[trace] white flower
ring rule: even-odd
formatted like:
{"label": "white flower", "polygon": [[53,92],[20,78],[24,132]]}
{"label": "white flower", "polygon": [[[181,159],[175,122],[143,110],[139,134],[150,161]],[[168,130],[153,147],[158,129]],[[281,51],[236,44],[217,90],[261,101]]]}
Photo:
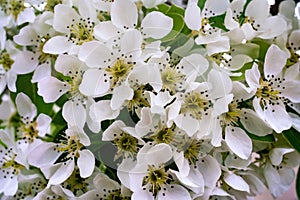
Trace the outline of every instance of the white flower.
{"label": "white flower", "polygon": [[27,22],[33,22],[35,18],[34,9],[30,7],[26,7],[25,5],[25,1],[24,0],[20,1],[14,1],[16,0],[10,1],[6,0],[1,2],[1,15],[4,14],[4,19],[7,18],[5,21],[9,21],[14,24],[19,25],[23,24]]}
{"label": "white flower", "polygon": [[171,159],[172,155],[172,151],[169,145],[163,143],[152,146],[147,143],[139,152],[137,156],[137,162],[135,166],[123,166],[124,160],[118,169],[118,175],[120,179],[129,184],[129,188],[133,191],[132,199],[172,199],[176,198],[183,199],[191,199],[190,195],[187,190],[183,187],[177,184],[172,184],[172,177],[170,174],[170,172],[165,169],[165,165],[167,161]]}
{"label": "white flower", "polygon": [[[29,159],[29,163],[34,166],[39,167],[47,179],[49,179],[48,186],[61,184],[71,176],[75,168],[75,161],[79,170],[80,177],[85,178],[89,177],[92,173],[94,169],[95,160],[94,156],[91,151],[83,148],[85,146],[90,146],[90,141],[88,137],[81,128],[74,126],[67,129],[65,135],[62,135],[62,138],[59,143],[43,143],[39,145],[32,150],[30,154],[33,155]],[[58,158],[63,155],[61,159]]]}
{"label": "white flower", "polygon": [[[89,14],[85,12],[83,13],[84,10],[79,5],[78,9],[80,13],[77,13],[75,9],[67,5],[60,4],[55,6],[54,10],[53,23],[53,28],[57,31],[66,35],[58,35],[53,37],[47,41],[43,47],[43,52],[51,54],[59,54],[63,53],[68,52],[72,54],[77,53],[79,46],[86,42],[91,41],[94,39],[93,33],[93,29],[96,22],[94,14],[95,10],[91,9]],[[64,18],[66,20],[60,20]]]}
{"label": "white flower", "polygon": [[198,1],[192,0],[188,2],[185,12],[184,20],[189,29],[193,30],[195,35],[199,36],[194,40],[198,44],[206,44],[207,55],[210,55],[221,52],[230,50],[229,39],[228,37],[221,34],[221,29],[214,27],[210,26],[209,18],[223,14],[227,9],[229,5],[229,0],[216,1],[218,0],[210,0],[206,1],[204,7],[202,11],[198,6]]}
{"label": "white flower", "polygon": [[251,89],[255,92],[255,96],[253,101],[253,105],[255,110],[259,117],[260,117],[264,120],[278,133],[288,129],[292,126],[292,121],[285,108],[286,103],[298,103],[300,100],[300,92],[297,86],[299,85],[299,81],[291,79],[283,75],[282,71],[285,65],[287,58],[286,54],[275,45],[271,45],[267,51],[263,71],[264,69],[264,78],[261,77],[257,64],[254,63],[252,69],[246,71],[246,80]]}
{"label": "white flower", "polygon": [[135,158],[139,150],[139,146],[143,145],[145,143],[135,131],[133,127],[130,127],[126,126],[124,122],[120,120],[116,120],[103,132],[102,139],[104,141],[111,141],[117,148],[117,152],[115,155],[114,160],[116,160],[122,157],[129,158],[127,157]]}
{"label": "white flower", "polygon": [[96,175],[96,176],[93,180],[94,185],[95,189],[90,190],[78,198],[79,200],[83,200],[87,199],[92,200],[97,200],[100,198],[109,199],[109,198],[113,199],[116,198],[129,199],[131,195],[131,192],[126,188],[122,185],[121,185],[117,182],[111,179],[106,175],[102,173],[100,173]]}
{"label": "white flower", "polygon": [[37,61],[36,56],[32,53],[28,51],[21,51],[17,49],[11,41],[7,41],[5,45],[5,49],[0,52],[0,93],[1,91],[1,94],[6,87],[7,84],[7,86],[10,91],[16,92],[16,85],[17,75],[20,74],[24,74],[32,72],[35,69],[37,65]]}
{"label": "white flower", "polygon": [[2,186],[0,190],[0,193],[3,193],[8,196],[13,195],[17,192],[18,186],[18,181],[19,177],[21,174],[21,170],[30,168],[29,167],[27,161],[27,157],[26,152],[22,152],[22,145],[25,143],[16,143],[15,141],[14,134],[14,130],[10,129],[5,129],[7,130],[0,130],[0,140],[4,143],[0,145],[0,179]]}

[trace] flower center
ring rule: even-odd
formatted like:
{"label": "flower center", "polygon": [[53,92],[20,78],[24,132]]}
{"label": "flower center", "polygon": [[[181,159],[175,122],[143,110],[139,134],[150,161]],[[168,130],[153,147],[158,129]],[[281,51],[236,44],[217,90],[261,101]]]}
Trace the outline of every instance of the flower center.
{"label": "flower center", "polygon": [[6,72],[10,70],[12,65],[14,62],[11,58],[9,54],[7,52],[3,51],[0,54],[0,66],[1,64],[3,68]]}
{"label": "flower center", "polygon": [[82,148],[83,146],[80,142],[78,138],[75,136],[67,136],[60,140],[60,143],[56,145],[55,149],[54,149],[55,151],[65,153],[64,161],[68,160],[69,159],[74,159],[74,157],[79,157],[79,152]]}
{"label": "flower center", "polygon": [[[282,93],[280,91],[276,90],[273,88],[274,82],[270,81],[268,81],[260,80],[260,86],[257,91],[256,94],[257,97],[261,98],[264,104],[269,103],[273,103],[280,99],[282,97],[278,96]],[[277,79],[276,80],[277,82]]]}
{"label": "flower center", "polygon": [[20,133],[24,140],[26,140],[31,143],[38,137],[39,130],[38,132],[37,127],[37,123],[36,121],[26,122],[21,124],[18,128],[18,133]]}
{"label": "flower center", "polygon": [[11,14],[14,18],[16,20],[18,16],[25,8],[24,4],[24,0],[2,0],[1,3],[1,8],[0,8],[6,15],[10,15]]}
{"label": "flower center", "polygon": [[[173,94],[175,93],[177,88],[178,84],[182,85],[183,79],[186,76],[179,71],[171,67],[169,66],[171,65],[167,65],[162,71],[161,73],[161,77],[163,86],[162,89],[166,90]],[[179,86],[179,89],[181,89],[182,86]]]}
{"label": "flower center", "polygon": [[238,102],[236,101],[232,102],[228,105],[228,112],[225,113],[220,116],[221,118],[221,123],[223,126],[230,125],[237,125],[238,127],[238,122],[239,118],[242,113],[241,109],[238,108]]}
{"label": "flower center", "polygon": [[89,185],[86,178],[82,178],[80,175],[79,169],[80,168],[76,167],[70,177],[64,182],[62,184],[63,187],[73,192],[76,196],[86,193],[88,190],[88,185]]}
{"label": "flower center", "polygon": [[70,32],[68,36],[68,41],[69,41],[77,45],[81,45],[86,42],[91,41],[94,39],[93,33],[94,23],[95,22],[90,21],[90,18],[85,19],[81,18],[80,17],[79,22],[75,22],[74,18],[73,21],[73,23],[69,26],[67,26]]}
{"label": "flower center", "polygon": [[189,142],[186,142],[183,147],[184,155],[184,157],[188,160],[190,165],[193,164],[194,164],[198,161],[200,150],[201,150],[202,142],[198,140],[192,139],[194,140],[189,140]]}
{"label": "flower center", "polygon": [[174,142],[175,133],[174,131],[175,125],[173,125],[173,126],[169,128],[165,126],[164,126],[159,129],[152,135],[149,137],[152,139],[156,142],[159,143],[164,143],[169,144],[173,142]]}
{"label": "flower center", "polygon": [[188,92],[188,93],[184,95],[184,101],[181,107],[181,108],[180,112],[183,114],[190,114],[190,116],[196,119],[201,120],[203,116],[209,114],[206,112],[211,106],[211,101],[205,98],[205,97],[208,97],[207,91],[199,93],[200,92],[193,91],[192,92]]}
{"label": "flower center", "polygon": [[4,149],[6,150],[1,149],[0,152],[1,157],[0,162],[0,164],[1,174],[4,179],[10,178],[11,180],[14,176],[18,175],[21,169],[25,167],[15,161],[15,159],[17,155],[14,153],[12,148],[9,149]]}
{"label": "flower center", "polygon": [[108,66],[106,69],[106,70],[110,75],[111,76],[110,79],[112,79],[112,87],[113,87],[122,81],[125,80],[130,71],[133,69],[134,64],[131,62],[127,62],[122,59],[117,59],[115,63],[111,66]]}
{"label": "flower center", "polygon": [[132,99],[127,102],[127,107],[129,111],[134,112],[134,110],[139,108],[140,107],[150,107],[150,105],[148,101],[147,102],[147,97],[145,95],[145,90],[146,86],[143,85],[134,90],[134,95]]}
{"label": "flower center", "polygon": [[139,149],[138,144],[138,139],[125,132],[123,132],[113,140],[113,142],[117,147],[118,149],[117,154],[116,154],[114,159],[116,160],[122,156],[126,157],[130,157],[133,158],[137,153]]}
{"label": "flower center", "polygon": [[[84,103],[84,101],[86,98],[86,96],[85,96],[81,93],[79,89],[79,85],[81,84],[82,80],[83,72],[84,74],[83,70],[80,70],[76,71],[69,71],[67,76],[63,76],[63,80],[67,82],[63,85],[66,87],[69,86],[69,92],[68,90],[69,98],[70,99],[79,103],[79,102]],[[62,92],[62,90],[58,91],[61,92]]]}
{"label": "flower center", "polygon": [[47,0],[46,7],[45,5],[45,10],[48,11],[54,12],[54,7],[59,4],[62,4],[62,0]]}
{"label": "flower center", "polygon": [[152,166],[154,165],[149,165],[147,170],[148,172],[148,174],[144,177],[143,182],[143,186],[148,185],[150,186],[150,190],[149,191],[153,193],[156,196],[159,190],[160,191],[162,189],[163,185],[168,184],[168,183],[171,179],[169,175],[169,173],[167,173],[164,167],[164,165],[162,165],[158,167]]}

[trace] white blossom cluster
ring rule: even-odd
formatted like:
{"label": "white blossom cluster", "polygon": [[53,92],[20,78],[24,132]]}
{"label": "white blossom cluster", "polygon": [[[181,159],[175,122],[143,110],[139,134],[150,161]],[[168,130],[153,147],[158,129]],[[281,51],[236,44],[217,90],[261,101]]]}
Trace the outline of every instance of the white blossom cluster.
{"label": "white blossom cluster", "polygon": [[278,14],[271,15],[268,0],[189,0],[185,9],[162,0],[0,0],[0,199],[48,200],[52,199],[105,200],[125,199],[142,200],[164,200],[253,199],[267,188],[275,199],[288,190],[295,177],[294,168],[300,165],[300,22],[296,17],[294,0],[285,0],[279,6]]}

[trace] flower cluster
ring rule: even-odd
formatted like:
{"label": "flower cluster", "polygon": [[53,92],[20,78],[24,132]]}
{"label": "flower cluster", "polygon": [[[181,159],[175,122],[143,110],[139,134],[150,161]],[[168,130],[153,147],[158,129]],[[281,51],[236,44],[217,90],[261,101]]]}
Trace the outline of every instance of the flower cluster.
{"label": "flower cluster", "polygon": [[294,168],[300,165],[300,20],[296,17],[294,0],[286,0],[282,2],[276,15],[270,14],[270,6],[267,0],[189,0],[185,8],[159,0],[0,0],[0,167],[0,199],[137,199],[167,199],[194,200],[223,199],[248,199],[259,195],[266,187],[275,199],[287,191],[295,177]]}

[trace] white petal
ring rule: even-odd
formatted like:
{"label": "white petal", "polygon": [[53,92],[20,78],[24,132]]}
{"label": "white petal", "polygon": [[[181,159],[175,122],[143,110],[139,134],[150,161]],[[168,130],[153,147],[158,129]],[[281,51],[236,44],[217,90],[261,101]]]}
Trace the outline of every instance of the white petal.
{"label": "white petal", "polygon": [[141,54],[141,48],[143,39],[141,33],[135,29],[128,31],[123,35],[121,43],[121,52],[128,56],[128,57],[132,57],[131,59],[133,60],[138,58]]}
{"label": "white petal", "polygon": [[51,76],[51,66],[49,64],[45,63],[43,64],[38,66],[34,72],[33,76],[31,81],[34,83],[38,82],[44,78],[47,77]]}
{"label": "white petal", "polygon": [[188,1],[188,3],[187,7],[185,11],[184,20],[189,29],[194,30],[200,30],[201,24],[201,11],[197,4],[197,1]]}
{"label": "white petal", "polygon": [[242,99],[245,100],[249,99],[254,95],[255,91],[251,91],[251,88],[246,87],[244,84],[238,81],[233,81],[232,86],[233,86],[232,91],[232,92],[234,95],[235,99],[242,100]]}
{"label": "white petal", "polygon": [[194,135],[197,131],[199,128],[199,121],[194,118],[190,116],[186,116],[180,115],[176,117],[174,121],[178,127],[186,132],[190,137]]}
{"label": "white petal", "polygon": [[20,13],[18,16],[17,20],[17,24],[20,25],[27,22],[33,23],[35,19],[35,16],[34,9],[29,7],[27,8],[26,8],[21,12]]}
{"label": "white petal", "polygon": [[258,0],[252,0],[248,5],[245,11],[245,15],[249,17],[253,17],[256,20],[263,21],[267,18],[269,14],[270,6],[268,2],[269,1],[263,0],[264,1]]}
{"label": "white petal", "polygon": [[236,29],[238,28],[240,24],[236,21],[233,18],[233,13],[231,9],[228,9],[225,16],[224,20],[224,24],[227,29],[231,30]]}
{"label": "white petal", "polygon": [[7,184],[5,184],[4,188],[5,186],[5,188],[3,192],[5,193],[3,194],[7,196],[11,196],[15,195],[18,189],[18,177],[16,176],[15,175],[12,179],[7,182]]}
{"label": "white petal", "polygon": [[281,195],[282,195],[282,193],[286,191],[288,187],[286,187],[282,184],[281,184],[280,180],[280,176],[276,169],[272,167],[273,166],[269,163],[267,163],[264,168],[264,175],[269,189],[273,196],[277,197]]}
{"label": "white petal", "polygon": [[240,118],[240,120],[245,129],[251,133],[258,136],[264,136],[272,133],[274,131],[260,118],[259,117],[253,110],[249,109],[242,109],[243,113],[242,114],[243,117]]}
{"label": "white petal", "polygon": [[300,89],[299,84],[300,86],[300,81],[296,81],[290,80],[292,81],[285,81],[281,84],[281,88],[285,88],[280,90],[282,96],[286,97],[294,103],[300,103]]}
{"label": "white petal", "polygon": [[73,23],[74,23],[73,20],[76,21],[79,19],[79,16],[74,9],[66,5],[60,4],[56,6],[55,6],[54,10],[53,25],[54,29],[60,32],[64,33],[68,33],[69,29],[66,27],[69,26]]}
{"label": "white petal", "polygon": [[174,152],[174,154],[173,158],[179,171],[177,174],[177,171],[174,171],[174,173],[179,175],[180,176],[184,177],[188,176],[190,169],[189,163],[187,159],[185,159],[184,154],[183,150],[182,152],[181,150],[178,154],[178,152]]}
{"label": "white petal", "polygon": [[206,72],[209,66],[209,63],[206,58],[205,58],[200,54],[192,54],[188,56],[182,58],[179,64],[178,63],[179,68],[183,68],[184,69],[180,69],[184,74],[189,75],[193,73],[194,72],[199,76]]}
{"label": "white petal", "polygon": [[294,12],[296,6],[294,1],[284,1],[280,3],[279,6],[279,13],[283,15],[289,19],[292,19],[293,18],[295,13]]}
{"label": "white petal", "polygon": [[142,30],[145,35],[143,36],[148,37],[150,37],[155,39],[159,39],[165,36],[172,30],[173,24],[173,19],[167,16],[160,12],[154,11],[146,15],[141,24]]}
{"label": "white petal", "polygon": [[84,73],[81,84],[79,85],[79,89],[81,93],[87,96],[93,96],[91,97],[101,96],[108,92],[110,88],[110,83],[108,79],[105,75],[106,75],[106,72],[104,70],[94,69],[89,69]]}
{"label": "white petal", "polygon": [[55,149],[56,145],[56,143],[42,143],[42,144],[33,149],[30,153],[28,159],[29,164],[34,166],[39,167],[51,165],[56,161],[61,154],[61,152],[57,152]]}
{"label": "white petal", "polygon": [[7,72],[6,76],[7,75],[6,79],[7,81],[7,86],[10,91],[15,92],[16,92],[16,88],[17,74],[11,70],[12,71]]}
{"label": "white petal", "polygon": [[250,190],[249,186],[245,180],[240,176],[237,175],[233,173],[227,173],[224,178],[224,181],[230,186],[234,189],[237,190],[241,191],[250,192]]}
{"label": "white petal", "polygon": [[138,13],[136,5],[131,1],[129,0],[116,0],[112,3],[110,13],[111,11],[111,20],[113,24],[119,28],[124,28],[124,26],[130,28],[132,28],[136,26],[137,25]]}
{"label": "white petal", "polygon": [[95,41],[90,41],[92,42],[87,42],[80,46],[78,57],[80,60],[85,62],[89,67],[94,68],[100,68],[106,65],[105,62],[107,62],[108,59],[112,57],[111,54],[111,50],[103,44],[99,42]]}
{"label": "white petal", "polygon": [[225,139],[226,143],[232,152],[236,154],[238,156],[243,159],[248,159],[252,151],[252,142],[248,135],[240,128],[239,127],[235,127],[227,126],[225,129]]}
{"label": "white petal", "polygon": [[32,103],[31,99],[25,94],[21,92],[21,93],[18,94],[16,98],[16,103],[18,112],[23,118],[29,117],[29,120],[34,120],[32,119],[36,116],[37,112],[36,106]]}
{"label": "white petal", "polygon": [[229,0],[207,0],[205,3],[203,10],[204,16],[208,18],[214,16],[220,15],[224,13],[228,8],[230,5],[230,4]]}
{"label": "white petal", "polygon": [[75,56],[68,55],[62,54],[61,56],[60,54],[56,60],[55,65],[54,67],[56,71],[60,72],[66,76],[70,76],[70,72],[74,73],[75,72],[82,68],[83,68],[83,63]]}
{"label": "white petal", "polygon": [[[144,158],[148,165],[149,164],[158,164],[158,165],[166,162],[172,158],[172,150],[170,146],[164,143],[160,143],[162,144],[158,144],[150,148],[147,152]],[[138,161],[139,163],[139,160]]]}
{"label": "white petal", "polygon": [[32,72],[37,66],[38,65],[37,56],[31,52],[27,51],[23,51],[18,54],[17,55],[13,64],[11,67],[12,70],[18,74],[26,74]]}
{"label": "white petal", "polygon": [[229,103],[232,102],[234,96],[231,94],[227,95],[225,95],[225,96],[218,99],[214,102],[213,113],[214,116],[218,116],[229,111],[228,108]]}
{"label": "white petal", "polygon": [[251,89],[252,88],[256,90],[256,88],[259,88],[260,75],[260,73],[258,69],[258,67],[256,63],[254,63],[251,69],[245,71],[245,77],[247,82]]}
{"label": "white petal", "polygon": [[114,88],[113,95],[111,101],[111,107],[113,110],[120,109],[125,101],[127,100],[131,100],[132,99],[134,95],[134,91],[133,90],[130,86],[126,84],[123,84]]}
{"label": "white petal", "polygon": [[113,190],[120,189],[120,187],[119,183],[115,181],[110,178],[105,174],[104,173],[101,173],[97,174],[95,178],[93,180],[95,187],[99,190],[103,190],[101,189],[106,188],[108,190]]}
{"label": "white petal", "polygon": [[37,117],[36,122],[37,120],[37,129],[39,133],[39,136],[44,137],[42,136],[46,136],[44,135],[49,132],[50,124],[52,119],[49,116],[42,113]]}
{"label": "white petal", "polygon": [[279,105],[275,105],[273,106],[269,105],[268,107],[269,108],[264,110],[265,118],[266,120],[270,125],[277,133],[281,133],[283,130],[287,130],[288,129],[292,126],[292,122],[291,118],[288,114],[284,107]]}
{"label": "white petal", "polygon": [[186,190],[183,186],[175,184],[173,184],[171,185],[166,187],[166,191],[162,190],[158,193],[158,197],[157,198],[161,200],[179,199],[182,200],[192,200],[192,199],[187,189]]}
{"label": "white petal", "polygon": [[265,59],[264,68],[264,72],[265,78],[269,79],[273,75],[276,77],[282,70],[286,63],[287,57],[286,53],[280,49],[277,45],[272,44],[269,48],[266,54]]}
{"label": "white petal", "polygon": [[211,83],[212,87],[211,94],[210,92],[211,98],[216,99],[222,97],[226,96],[225,95],[230,93],[232,89],[232,82],[228,75],[225,75],[227,74],[221,72],[214,69],[213,69],[209,72],[208,77],[208,82]]}
{"label": "white petal", "polygon": [[[68,41],[68,38],[64,36],[54,36],[47,41],[43,47],[43,52],[51,54],[62,54],[68,52],[73,45],[74,47],[74,44]],[[61,21],[63,21],[62,19]]]}
{"label": "white petal", "polygon": [[300,46],[300,38],[299,40],[300,35],[300,31],[299,29],[297,30],[292,31],[289,37],[289,45],[293,48],[294,52],[295,50],[299,50]]}
{"label": "white petal", "polygon": [[16,43],[20,45],[25,46],[33,45],[34,43],[34,38],[35,40],[37,36],[37,32],[36,34],[34,30],[31,26],[26,26],[20,30],[19,34],[15,35],[13,38]]}
{"label": "white petal", "polygon": [[85,126],[84,125],[86,120],[86,111],[82,104],[78,104],[77,102],[69,101],[68,101],[63,105],[62,114],[63,118],[65,119],[69,126],[77,126],[81,128]]}
{"label": "white petal", "polygon": [[[217,53],[224,52],[226,52],[230,50],[230,42],[228,37],[226,36],[220,36],[217,41],[208,43],[206,46],[207,54],[210,55]],[[199,44],[200,44],[198,38],[200,37],[196,38],[196,43]]]}
{"label": "white petal", "polygon": [[84,149],[86,150],[79,151],[79,157],[77,161],[77,165],[79,169],[80,173],[80,175],[82,178],[86,178],[90,176],[91,176],[92,173],[94,169],[95,165],[95,160],[94,156],[91,151]]}
{"label": "white petal", "polygon": [[279,16],[272,16],[268,18],[267,18],[265,22],[261,27],[260,31],[262,31],[264,32],[257,37],[259,37],[265,39],[271,39],[277,36],[281,35],[285,32],[287,31],[287,23],[284,19],[283,17]]}
{"label": "white petal", "polygon": [[110,21],[104,21],[102,22],[101,22],[94,27],[94,33],[96,38],[100,40],[107,41],[117,36],[118,32],[121,32],[119,28],[118,28]]}
{"label": "white petal", "polygon": [[118,110],[112,110],[110,106],[111,105],[111,101],[109,100],[104,100],[97,102],[91,106],[90,111],[90,115],[91,119],[97,122],[101,122],[101,121],[109,119],[113,119],[117,117],[118,116],[120,111]]}
{"label": "white petal", "polygon": [[[48,182],[48,185],[56,185],[60,184],[66,180],[73,172],[75,165],[74,161],[73,160],[69,160],[68,162],[56,164],[58,167],[55,171],[50,178]],[[43,169],[42,170],[43,172]]]}
{"label": "white petal", "polygon": [[207,156],[198,162],[198,166],[200,171],[201,171],[204,178],[205,184],[206,186],[210,187],[214,187],[218,179],[220,178],[221,174],[221,169],[219,164],[217,160],[213,157],[209,155],[207,155]]}
{"label": "white petal", "polygon": [[44,98],[42,99],[46,102],[45,103],[55,102],[55,101],[69,90],[69,86],[62,82],[56,78],[50,76],[43,79],[39,82],[38,83],[38,94]]}
{"label": "white petal", "polygon": [[140,190],[133,192],[132,197],[131,195],[132,200],[142,200],[140,199],[147,200],[154,200],[153,194],[150,192],[146,190],[147,191],[143,190]]}
{"label": "white petal", "polygon": [[72,126],[65,130],[66,135],[69,136],[74,136],[77,140],[78,138],[79,142],[85,146],[89,146],[91,142],[90,141],[89,137],[87,135],[84,131],[82,127],[79,127],[75,125],[76,126]]}

